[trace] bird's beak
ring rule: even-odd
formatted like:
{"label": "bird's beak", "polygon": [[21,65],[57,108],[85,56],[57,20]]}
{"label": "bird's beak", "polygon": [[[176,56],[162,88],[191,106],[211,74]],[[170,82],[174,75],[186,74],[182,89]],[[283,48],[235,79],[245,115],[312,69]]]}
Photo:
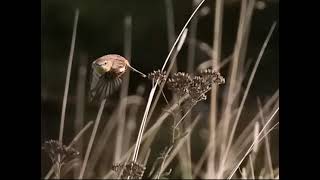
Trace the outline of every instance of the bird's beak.
{"label": "bird's beak", "polygon": [[147,76],[143,73],[132,67],[133,66],[128,65],[129,68],[138,73],[141,75],[142,75],[142,77],[146,78]]}

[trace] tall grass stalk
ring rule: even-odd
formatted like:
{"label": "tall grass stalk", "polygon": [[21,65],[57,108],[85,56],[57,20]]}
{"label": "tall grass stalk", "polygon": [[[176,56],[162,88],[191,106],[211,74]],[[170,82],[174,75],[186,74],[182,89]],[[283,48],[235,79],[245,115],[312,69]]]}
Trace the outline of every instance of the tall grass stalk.
{"label": "tall grass stalk", "polygon": [[[174,14],[173,9],[172,0],[165,0],[166,12],[167,27],[168,41],[168,49],[170,52],[170,49],[174,43],[175,37],[175,31]],[[188,149],[188,147],[182,149],[179,154],[180,160],[182,160],[183,158],[184,163],[180,163],[180,165],[185,166],[186,166],[191,163],[187,156],[186,159],[184,155],[186,153],[183,151]],[[170,61],[174,62],[172,68],[173,69],[169,72],[172,74],[176,73],[178,70],[177,61],[176,57]],[[179,111],[174,118],[173,123],[174,124],[175,124],[177,120],[175,119],[180,119],[181,115],[181,114]],[[173,93],[172,100],[172,102],[176,102],[179,100],[176,94]],[[175,135],[175,131],[173,129],[173,137],[172,135],[173,139]],[[160,88],[161,93],[163,93],[163,91],[161,87]],[[165,99],[168,105],[169,104],[166,98]],[[189,170],[186,170],[186,172],[189,172]],[[197,17],[196,15],[193,20]],[[184,167],[180,167],[183,169],[184,169]]]}
{"label": "tall grass stalk", "polygon": [[[234,174],[241,164],[245,158],[251,151],[256,143],[258,143],[262,140],[263,136],[262,138],[256,138],[254,142],[251,145],[246,153],[243,157],[235,167],[231,173],[229,177],[228,175],[228,179],[231,179]],[[279,109],[279,106],[271,116],[264,126],[259,133],[257,137],[260,137],[263,132],[266,128],[273,118],[277,113]]]}
{"label": "tall grass stalk", "polygon": [[[247,138],[242,138],[242,142],[243,141],[242,143],[240,138],[239,138],[236,140],[235,145],[231,146],[231,150],[226,164],[226,168],[227,166],[229,170],[231,166],[233,167],[235,162],[236,164],[241,158],[246,151],[249,146],[251,145],[252,141],[252,131],[254,131],[254,125],[259,121],[259,113],[257,113],[258,117],[258,118],[256,118],[254,122],[250,123],[249,126],[252,125],[251,132],[250,131],[246,134],[242,133],[241,136],[246,135]],[[279,106],[278,102],[277,104],[273,106],[272,110],[270,112],[269,110],[265,111],[266,114],[270,114],[277,110],[278,105]],[[256,152],[252,152],[253,155]],[[243,168],[248,168],[248,164],[247,167],[245,167]],[[240,144],[241,145],[236,145],[236,144]],[[268,128],[268,127],[269,126],[265,127]],[[256,134],[255,138],[257,136]],[[226,171],[227,173],[227,170]]]}
{"label": "tall grass stalk", "polygon": [[[237,79],[239,62],[239,58],[241,51],[243,37],[244,33],[246,16],[247,10],[247,6],[248,0],[242,0],[241,3],[240,17],[239,22],[237,35],[234,50],[233,56],[233,60],[231,65],[231,69],[229,77],[229,84],[227,92],[226,103],[225,108],[222,119],[223,119],[223,131],[221,135],[222,141],[220,152],[225,152],[226,144],[227,140],[230,121],[231,121],[230,114],[233,104],[233,100],[235,96],[236,79]],[[221,163],[224,162],[220,160],[219,167],[223,168]],[[218,176],[219,179],[222,176]],[[222,171],[219,172],[223,172],[223,169]]]}
{"label": "tall grass stalk", "polygon": [[[84,122],[84,115],[85,105],[85,101],[86,93],[85,95],[86,86],[85,79],[86,81],[87,69],[87,65],[86,63],[87,59],[88,59],[86,54],[82,54],[80,58],[80,63],[78,69],[78,74],[77,85],[76,90],[77,88],[76,97],[77,101],[76,105],[75,120],[75,132],[76,132],[80,131],[83,126]],[[82,152],[83,143],[79,142],[78,147],[77,149],[81,152],[80,153]]]}
{"label": "tall grass stalk", "polygon": [[[110,143],[110,139],[112,135],[116,133],[115,128],[118,122],[117,121],[118,119],[119,105],[112,113],[109,119],[102,129],[101,133],[100,134],[98,139],[97,137],[96,143],[99,146],[95,146],[92,150],[91,156],[87,166],[88,178],[90,178],[92,173],[93,171],[94,173],[94,169],[98,164],[100,160],[101,162],[101,157],[103,157],[103,154],[108,146],[108,143]],[[143,103],[143,99],[141,96],[135,95],[131,95],[133,96],[129,96],[122,99],[119,104],[126,102],[128,103],[127,106],[139,106]],[[113,162],[114,160],[114,154],[112,154],[110,150],[109,148],[107,152],[111,154],[111,159],[107,160]],[[122,162],[122,158],[120,161]],[[127,149],[122,149],[125,150]]]}
{"label": "tall grass stalk", "polygon": [[63,100],[61,117],[59,135],[59,141],[62,145],[63,143],[63,139],[64,125],[66,108],[70,81],[72,64],[73,60],[74,50],[76,37],[77,27],[79,15],[79,9],[76,9],[75,14],[73,30],[72,35],[71,45],[69,55],[67,73],[65,85]]}
{"label": "tall grass stalk", "polygon": [[[174,43],[175,39],[175,26],[173,9],[172,0],[165,0],[166,12],[167,31],[168,41],[168,49],[170,52],[170,49]],[[177,71],[177,65],[176,60],[172,60],[175,62],[172,69],[172,73],[178,72]]]}
{"label": "tall grass stalk", "polygon": [[95,121],[94,127],[88,144],[86,152],[83,163],[81,167],[79,177],[78,179],[82,179],[84,175],[84,174],[87,164],[90,154],[91,150],[96,134],[101,118],[102,114],[106,101],[106,99],[103,99],[101,102],[100,107],[98,112],[97,117]]}
{"label": "tall grass stalk", "polygon": [[161,166],[161,168],[158,174],[157,173],[157,178],[161,177],[160,176],[165,170],[168,166],[169,164],[173,159],[179,152],[188,138],[189,137],[191,136],[192,131],[197,123],[198,123],[200,119],[200,115],[199,114],[189,126],[186,130],[187,134],[187,135],[178,141],[174,146],[170,153],[164,162]]}
{"label": "tall grass stalk", "polygon": [[[270,172],[272,178],[274,178],[274,173],[273,168],[271,155],[270,148],[269,140],[268,136],[266,136],[265,141],[265,147],[267,163],[267,167],[269,168],[269,172]],[[266,123],[266,120],[263,113],[261,102],[259,98],[257,98],[257,100],[259,111],[259,115],[263,125]],[[263,134],[266,135],[266,133]]]}
{"label": "tall grass stalk", "polygon": [[[251,138],[248,138],[250,134],[254,128],[255,122],[259,121],[260,116],[258,112],[254,117],[241,133],[238,136],[234,144],[231,148],[233,150],[237,150],[239,154],[243,151],[252,140]],[[202,166],[204,162],[207,158],[210,152],[213,148],[216,148],[216,143],[220,142],[216,138],[217,138],[218,133],[220,133],[219,129],[221,129],[221,123],[219,123],[219,127],[217,127],[217,131],[218,131],[216,134],[215,141],[210,141],[202,154],[202,155],[196,165],[194,166],[193,171],[193,176],[196,177],[198,176]],[[279,90],[277,90],[273,95],[273,96],[269,98],[266,104],[262,107],[262,111],[266,114],[267,110],[268,112],[270,108],[279,98]],[[236,108],[233,112],[231,117],[233,118],[235,117],[237,112],[239,111]],[[233,156],[235,157],[229,157],[229,159],[236,159],[234,158],[240,155],[237,155]]]}
{"label": "tall grass stalk", "polygon": [[[238,136],[233,145],[231,148],[232,149],[243,149],[242,147],[246,144],[250,143],[249,142],[251,140],[248,138],[248,134],[250,134],[250,133],[254,127],[254,123],[258,121],[260,117],[259,113],[257,113],[253,119],[251,121],[246,127],[240,135]],[[279,100],[279,90],[277,90],[274,94],[267,102],[262,109],[265,114],[268,113],[269,113],[269,108],[274,106],[275,105],[273,104]],[[247,142],[245,141],[249,141]]]}
{"label": "tall grass stalk", "polygon": [[234,136],[235,130],[239,121],[242,110],[249,91],[254,77],[259,64],[261,60],[268,43],[275,28],[276,24],[274,22],[262,46],[261,50],[259,54],[256,62],[249,79],[247,86],[245,90],[244,95],[241,102],[240,107],[239,109],[233,125],[232,128],[229,138],[230,138],[228,141],[227,147],[223,156],[222,163],[222,169],[224,166],[224,164],[229,152]]}
{"label": "tall grass stalk", "polygon": [[[77,100],[76,107],[75,119],[74,128],[75,132],[76,132],[80,131],[83,126],[84,122],[85,102],[86,96],[85,92],[86,88],[86,82],[87,68],[86,66],[87,56],[86,54],[82,54],[80,58],[80,63],[78,69],[78,74],[77,85],[76,90],[77,88],[76,97],[76,102]],[[79,152],[81,155],[83,151],[83,142],[81,141],[77,144],[76,148]],[[76,170],[75,172],[74,170],[74,179],[80,173]]]}
{"label": "tall grass stalk", "polygon": [[[223,24],[222,26],[223,18],[223,10],[224,0],[217,0],[215,4],[215,8],[214,29],[214,33],[212,57],[213,57],[212,62],[212,66],[215,71],[218,66],[221,58],[221,48],[222,34],[222,30]],[[209,142],[214,141],[215,141],[216,126],[217,118],[217,104],[218,90],[218,86],[213,86],[211,91],[210,112],[210,118],[209,123],[210,133]],[[215,172],[215,157],[216,149],[212,147],[212,150],[208,158],[207,163],[207,171],[206,178],[214,178]]]}
{"label": "tall grass stalk", "polygon": [[[190,27],[190,32],[188,46],[187,64],[187,71],[188,73],[192,73],[194,70],[195,57],[196,47],[196,42],[197,28],[199,16],[196,15],[191,22]],[[197,4],[196,5],[196,0],[193,0],[192,3],[193,7],[195,8]]]}
{"label": "tall grass stalk", "polygon": [[[138,154],[144,129],[146,124],[146,120],[148,115],[151,103],[156,89],[157,88],[158,80],[157,80],[155,84],[151,90],[148,100],[146,108],[144,113],[142,122],[140,128],[133,156],[132,161],[135,162],[136,162]],[[164,69],[173,51],[178,44],[178,41],[180,45],[181,43],[180,49],[184,41],[182,42],[180,38],[184,33],[188,31],[185,31],[187,26],[194,15],[200,7],[205,0],[202,0],[192,14],[186,23],[176,40],[174,44],[165,61],[161,70],[164,71]],[[179,47],[178,45],[177,51],[179,51]],[[169,74],[169,71],[168,72]]]}
{"label": "tall grass stalk", "polygon": [[[171,112],[175,111],[178,107],[179,109],[179,104],[175,103],[157,119],[153,125],[145,132],[142,138],[142,141],[146,140],[148,138],[157,131],[158,131],[160,127],[167,118],[171,115],[172,115]],[[134,145],[129,148],[129,149],[122,157],[120,161],[122,162],[123,161],[132,153],[135,147],[135,145]],[[112,173],[113,172],[109,171],[102,177],[105,179],[110,178],[110,177]],[[187,96],[185,96],[181,98],[180,101],[183,102],[187,99]]]}
{"label": "tall grass stalk", "polygon": [[[121,156],[123,151],[122,148],[123,144],[123,140],[126,116],[127,102],[125,101],[121,101],[122,103],[121,102],[119,106],[118,121],[118,126],[116,140],[115,150],[114,161],[118,162]],[[131,16],[126,16],[124,20],[124,55],[126,59],[127,59],[130,64],[131,61],[131,48],[132,44],[131,40],[132,18]],[[130,75],[128,73],[127,75],[124,79],[122,84],[120,93],[120,97],[126,97],[128,96],[128,92]]]}
{"label": "tall grass stalk", "polygon": [[128,111],[128,118],[126,127],[127,129],[125,134],[126,136],[124,139],[124,141],[123,148],[125,152],[129,150],[131,139],[132,141],[132,136],[134,133],[137,125],[137,114],[139,110],[139,109],[145,101],[144,100],[142,97],[145,89],[143,85],[140,85],[137,90],[137,96],[138,103],[135,104],[131,106],[130,107]]}

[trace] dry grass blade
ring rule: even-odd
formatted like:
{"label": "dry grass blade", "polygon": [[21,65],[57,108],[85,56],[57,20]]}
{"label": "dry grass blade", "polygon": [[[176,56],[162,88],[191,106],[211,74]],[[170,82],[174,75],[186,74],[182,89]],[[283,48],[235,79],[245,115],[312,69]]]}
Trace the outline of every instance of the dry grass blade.
{"label": "dry grass blade", "polygon": [[90,154],[91,150],[95,137],[99,124],[106,101],[106,99],[105,99],[101,101],[100,107],[97,116],[94,126],[89,142],[86,152],[84,160],[80,171],[79,178],[80,179],[82,179],[83,178],[86,167]]}
{"label": "dry grass blade", "polygon": [[[80,63],[78,72],[77,87],[77,94],[76,96],[77,100],[76,107],[76,111],[74,127],[75,132],[76,132],[80,131],[83,126],[84,122],[84,116],[85,104],[85,100],[86,94],[85,96],[86,84],[85,82],[86,78],[87,70],[86,63],[87,59],[88,59],[86,54],[82,54],[80,58]],[[83,145],[82,141],[81,143],[80,141],[77,146],[77,150],[78,149],[80,153],[82,153]]]}
{"label": "dry grass blade", "polygon": [[[258,112],[252,120],[251,120],[250,124],[246,126],[246,127],[243,131],[238,137],[234,144],[231,148],[234,149],[243,149],[243,144],[248,144],[244,141],[246,141],[248,135],[252,130],[254,126],[254,123],[258,121],[260,116]],[[273,104],[277,102],[279,99],[279,90],[277,90],[274,94],[267,102],[264,106],[262,110],[264,111],[262,112],[268,112],[270,107],[273,107]]]}
{"label": "dry grass blade", "polygon": [[67,72],[65,87],[63,99],[62,109],[60,125],[59,136],[59,141],[62,145],[63,134],[64,128],[65,115],[67,102],[69,87],[71,74],[71,70],[72,66],[73,58],[75,44],[77,27],[79,14],[79,9],[76,9],[74,23],[72,36],[71,45],[69,56]]}
{"label": "dry grass blade", "polygon": [[[223,118],[222,118],[224,123],[222,128],[224,131],[222,132],[222,136],[223,142],[221,146],[221,152],[225,151],[228,134],[229,127],[230,121],[230,114],[232,107],[233,102],[236,83],[236,77],[238,73],[239,58],[241,51],[243,37],[244,33],[246,16],[247,4],[247,0],[243,0],[242,2],[241,0],[241,7],[239,23],[238,28],[237,37],[234,49],[232,65],[231,63],[231,69],[229,81],[229,86],[228,86],[225,109],[223,114]],[[221,178],[221,174],[224,170],[220,170],[220,174],[219,174],[218,178]],[[223,165],[223,161],[220,161],[220,165],[218,166],[222,167]]]}
{"label": "dry grass blade", "polygon": [[[133,162],[136,162],[140,145],[143,133],[150,108],[153,97],[158,84],[159,79],[158,79],[155,84],[150,93],[149,96],[146,108],[144,113],[142,122],[140,128],[138,136],[136,143],[136,145],[133,157]],[[198,6],[192,14],[191,16],[183,28],[176,40],[163,65],[161,71],[164,71],[164,69],[172,53],[176,46],[177,46],[177,51],[178,53],[181,48],[183,43],[184,43],[187,31],[187,28],[186,28],[192,18],[197,11],[205,0],[203,0]],[[173,60],[171,64],[173,65]],[[168,72],[169,73],[170,73],[169,69]],[[168,67],[171,68],[173,67]]]}
{"label": "dry grass blade", "polygon": [[[119,106],[111,115],[111,116],[108,121],[102,129],[102,132],[96,142],[96,144],[100,144],[99,145],[92,149],[92,155],[89,162],[88,163],[87,168],[87,172],[93,172],[93,170],[97,165],[98,162],[101,158],[106,147],[107,147],[107,143],[111,141],[109,140],[115,132],[114,130],[117,123],[117,119],[119,108]],[[139,96],[133,95],[125,98],[119,103],[128,102],[127,106],[133,105],[138,107],[142,104],[143,100],[143,98]],[[113,161],[113,158],[110,160]],[[125,150],[127,149],[122,149]]]}
{"label": "dry grass blade", "polygon": [[[144,134],[142,138],[142,141],[146,140],[148,138],[157,131],[159,130],[159,128],[162,124],[171,114],[170,112],[172,112],[176,110],[179,106],[178,104],[174,104],[167,110],[169,111],[165,111],[156,121],[156,123],[151,126]],[[120,161],[122,162],[123,161],[131,154],[134,149],[135,145],[133,145],[122,157]],[[110,175],[113,173],[110,171],[103,176],[103,180],[104,179],[110,178]],[[187,96],[185,96],[181,98],[180,101],[183,102],[189,97]]]}
{"label": "dry grass blade", "polygon": [[[188,73],[192,73],[194,69],[194,62],[195,58],[196,44],[197,26],[198,22],[198,16],[195,16],[193,20],[191,22],[190,29],[190,33],[188,45],[188,49],[187,64],[187,71]],[[196,2],[197,1],[193,0],[193,6],[196,6]]]}
{"label": "dry grass blade", "polygon": [[[127,102],[125,101],[120,101],[123,102],[119,105],[118,122],[118,128],[117,132],[115,149],[114,160],[116,162],[118,162],[121,156],[123,151],[122,149],[124,132],[126,116],[126,110]],[[131,58],[131,43],[132,45],[131,38],[132,20],[131,16],[127,16],[124,21],[124,51],[125,57],[128,61],[130,64]],[[121,85],[120,97],[125,97],[128,95],[129,81],[130,77],[128,73],[127,75],[123,80],[122,87]]]}
{"label": "dry grass blade", "polygon": [[253,81],[253,79],[255,75],[255,73],[261,60],[268,43],[275,28],[276,24],[277,23],[273,23],[273,24],[262,47],[256,62],[252,72],[250,76],[249,81],[246,88],[244,95],[241,102],[239,110],[234,123],[230,134],[230,138],[228,141],[227,147],[223,158],[222,161],[222,165],[224,164],[231,146],[231,142],[232,143],[235,131],[236,128],[244,105],[246,99],[250,88]]}
{"label": "dry grass blade", "polygon": [[[245,158],[251,151],[256,143],[258,143],[263,139],[256,138],[255,140],[249,148],[245,155],[243,157],[233,170],[228,178],[229,179],[231,179],[234,174],[241,164]],[[259,138],[263,132],[269,124],[273,118],[277,113],[279,109],[279,106],[276,110],[271,116],[264,126],[261,130],[258,135]],[[264,135],[262,138],[265,137]]]}
{"label": "dry grass blade", "polygon": [[187,138],[191,135],[192,131],[195,126],[199,121],[200,119],[200,115],[198,115],[192,123],[187,129],[186,131],[187,133],[188,134],[181,139],[177,143],[172,150],[170,154],[166,159],[165,163],[161,166],[161,169],[159,173],[160,175],[164,172],[166,168],[170,163],[173,159],[178,153],[183,144],[186,142]]}
{"label": "dry grass blade", "polygon": [[[175,28],[174,17],[172,1],[170,0],[165,0],[166,12],[167,27],[168,41],[168,49],[170,52],[170,49],[174,43],[175,37]],[[175,62],[173,66],[172,72],[174,73],[177,72],[177,65],[176,61],[174,59]]]}
{"label": "dry grass blade", "polygon": [[[266,154],[268,165],[269,171],[271,175],[272,178],[274,178],[274,174],[272,164],[272,162],[270,148],[269,140],[268,136],[266,136],[265,141],[265,148]],[[264,118],[261,102],[259,98],[257,99],[259,110],[259,112],[260,118],[262,122],[262,124],[265,124],[266,123],[266,119]],[[263,134],[266,135],[266,133]]]}
{"label": "dry grass blade", "polygon": [[[221,56],[221,48],[222,32],[223,10],[224,0],[217,0],[215,4],[215,10],[214,31],[214,35],[213,46],[212,57],[213,57],[212,61],[212,65],[213,69],[218,70],[216,69],[219,65]],[[216,131],[217,113],[217,102],[218,90],[218,86],[213,86],[212,89],[211,93],[210,110],[210,121],[209,119],[210,136],[209,141],[213,141],[215,136]],[[215,157],[216,149],[214,148],[213,147],[209,155],[207,163],[207,171],[206,178],[214,178],[215,172]]]}
{"label": "dry grass blade", "polygon": [[205,1],[206,0],[202,0],[197,7],[193,12],[188,20],[182,29],[180,33],[172,47],[167,57],[163,66],[161,70],[164,71],[164,69],[171,55],[177,44],[180,40],[180,38],[184,32],[189,23],[195,14],[201,6]]}

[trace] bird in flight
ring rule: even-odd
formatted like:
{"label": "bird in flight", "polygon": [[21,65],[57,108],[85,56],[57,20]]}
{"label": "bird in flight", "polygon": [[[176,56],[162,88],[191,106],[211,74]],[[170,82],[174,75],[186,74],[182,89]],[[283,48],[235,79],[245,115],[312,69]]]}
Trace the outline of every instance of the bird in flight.
{"label": "bird in flight", "polygon": [[123,75],[129,68],[134,71],[140,74],[144,77],[146,77],[146,75],[132,67],[127,60],[123,57],[119,55],[115,54],[110,54],[101,57],[92,62],[91,71],[92,69],[91,78],[91,82],[89,96],[89,101],[91,102],[95,100],[101,101],[111,95],[114,91],[118,89],[121,84]]}

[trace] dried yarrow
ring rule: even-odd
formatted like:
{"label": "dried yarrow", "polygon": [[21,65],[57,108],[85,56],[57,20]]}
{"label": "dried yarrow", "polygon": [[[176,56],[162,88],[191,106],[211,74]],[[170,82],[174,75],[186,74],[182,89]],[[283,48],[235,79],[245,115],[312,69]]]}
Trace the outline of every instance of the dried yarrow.
{"label": "dried yarrow", "polygon": [[[78,157],[80,153],[76,150],[73,148],[68,148],[64,145],[55,140],[47,140],[42,147],[43,150],[48,153],[49,156],[53,163],[58,163],[63,164],[69,162],[74,159]],[[59,159],[60,156],[60,161]]]}
{"label": "dried yarrow", "polygon": [[156,70],[156,71],[151,72],[153,73],[149,73],[147,77],[149,78],[147,79],[153,80],[155,83],[158,79],[159,80],[159,84],[163,83],[163,81],[164,83],[167,77],[166,75],[166,71]]}
{"label": "dried yarrow", "polygon": [[204,94],[207,92],[212,88],[212,84],[211,81],[207,81],[209,80],[205,78],[200,76],[195,76],[189,88],[189,94],[192,100],[192,101],[197,102],[204,100],[206,100],[207,96]]}
{"label": "dried yarrow", "polygon": [[219,85],[225,83],[225,79],[220,74],[220,73],[215,70],[209,69],[205,69],[200,72],[197,76],[193,76],[187,73],[181,72],[174,73],[171,77],[167,77],[165,72],[158,70],[148,74],[148,79],[155,81],[159,80],[161,84],[167,80],[166,86],[180,97],[182,97],[186,95],[190,96],[189,100],[190,100],[192,105],[200,101],[207,99],[206,93],[211,90],[211,89],[214,84]]}
{"label": "dried yarrow", "polygon": [[212,86],[215,84],[219,85],[225,83],[225,79],[220,75],[220,73],[214,70],[210,69],[206,69],[206,70],[201,71],[199,75],[195,76],[192,76],[186,73],[181,72],[175,73],[172,77],[168,79],[167,84],[168,88],[175,92],[176,93],[180,96],[186,95],[186,94],[190,95],[190,99],[192,103],[192,104],[206,99],[207,98],[206,93],[211,90]]}
{"label": "dried yarrow", "polygon": [[220,75],[220,73],[214,70],[210,69],[206,69],[201,71],[199,76],[200,76],[207,80],[219,85],[219,84],[223,84],[225,83],[225,79]]}
{"label": "dried yarrow", "polygon": [[182,72],[178,72],[178,73],[173,74],[171,78],[169,78],[166,85],[167,85],[169,89],[174,91],[175,92],[180,96],[182,96],[188,93],[188,89],[191,83],[192,83],[192,79],[190,75],[186,73]]}
{"label": "dried yarrow", "polygon": [[112,170],[116,172],[120,177],[121,178],[126,178],[126,180],[129,176],[132,179],[141,179],[143,175],[146,168],[143,165],[136,162],[131,161],[127,163],[114,164],[112,167]]}

